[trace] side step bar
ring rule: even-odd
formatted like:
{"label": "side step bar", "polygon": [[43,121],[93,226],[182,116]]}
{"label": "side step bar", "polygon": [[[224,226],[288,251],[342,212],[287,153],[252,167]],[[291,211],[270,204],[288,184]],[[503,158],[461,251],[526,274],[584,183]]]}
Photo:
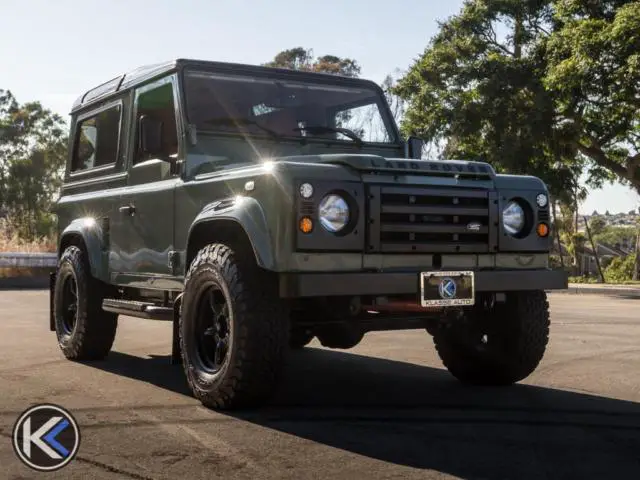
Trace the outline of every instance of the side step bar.
{"label": "side step bar", "polygon": [[130,300],[110,299],[104,299],[102,305],[103,310],[119,314],[124,315],[161,321],[173,321],[174,311],[172,307],[161,307],[149,302],[134,301]]}

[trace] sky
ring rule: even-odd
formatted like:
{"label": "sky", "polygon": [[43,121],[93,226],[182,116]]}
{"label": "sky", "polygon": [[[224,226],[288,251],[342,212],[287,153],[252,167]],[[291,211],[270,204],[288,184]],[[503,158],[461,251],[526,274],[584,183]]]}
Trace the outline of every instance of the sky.
{"label": "sky", "polygon": [[[107,0],[22,0],[2,2],[3,27],[0,31],[0,89],[11,90],[20,103],[37,99],[46,107],[66,117],[75,98],[85,91],[118,75],[143,65],[178,58],[188,58],[258,64],[268,61],[282,50],[299,46],[312,49],[316,55],[329,54],[356,59],[362,68],[361,76],[379,82],[396,69],[405,70],[420,56],[437,29],[437,23],[460,10],[463,0],[327,0],[311,2],[284,0]],[[588,214],[594,211],[625,212],[640,207],[640,196],[619,184],[591,192],[579,210]]]}

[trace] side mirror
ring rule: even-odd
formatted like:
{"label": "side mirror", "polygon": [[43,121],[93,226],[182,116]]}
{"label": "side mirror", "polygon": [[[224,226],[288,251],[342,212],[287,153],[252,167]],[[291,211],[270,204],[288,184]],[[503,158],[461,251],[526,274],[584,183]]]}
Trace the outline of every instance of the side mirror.
{"label": "side mirror", "polygon": [[407,140],[406,147],[406,157],[413,159],[421,159],[422,157],[423,148],[425,143],[423,139],[414,136],[410,136]]}
{"label": "side mirror", "polygon": [[146,156],[156,156],[160,157],[162,153],[162,148],[163,144],[162,140],[162,122],[154,119],[146,115],[142,115],[139,120],[139,145],[142,154]]}

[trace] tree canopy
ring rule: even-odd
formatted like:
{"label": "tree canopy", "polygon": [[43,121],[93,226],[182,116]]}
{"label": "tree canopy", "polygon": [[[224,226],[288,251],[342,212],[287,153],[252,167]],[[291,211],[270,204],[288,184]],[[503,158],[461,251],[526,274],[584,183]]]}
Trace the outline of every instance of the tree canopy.
{"label": "tree canopy", "polygon": [[327,73],[352,77],[358,77],[361,72],[361,67],[354,59],[343,58],[332,55],[326,55],[319,57],[314,57],[313,49],[306,49],[302,47],[298,47],[285,50],[276,55],[273,60],[262,65],[266,66],[308,71]]}
{"label": "tree canopy", "polygon": [[603,232],[607,228],[607,224],[604,218],[600,216],[595,216],[590,219],[589,223],[589,227],[592,235],[598,235]]}
{"label": "tree canopy", "polygon": [[48,234],[52,223],[52,218],[49,214],[49,207],[60,186],[62,170],[65,164],[67,147],[66,125],[61,117],[46,109],[38,102],[19,104],[10,91],[0,90],[0,206],[3,215],[11,218],[22,236],[29,238]]}
{"label": "tree canopy", "polygon": [[490,162],[499,170],[541,176],[556,196],[567,201],[576,195],[579,175],[588,167],[590,184],[596,186],[616,178],[640,191],[640,17],[640,2],[616,0],[467,0],[460,13],[440,24],[439,32],[393,90],[407,102],[402,127],[405,134],[419,135],[431,142],[444,143],[443,154],[449,157],[481,159]]}

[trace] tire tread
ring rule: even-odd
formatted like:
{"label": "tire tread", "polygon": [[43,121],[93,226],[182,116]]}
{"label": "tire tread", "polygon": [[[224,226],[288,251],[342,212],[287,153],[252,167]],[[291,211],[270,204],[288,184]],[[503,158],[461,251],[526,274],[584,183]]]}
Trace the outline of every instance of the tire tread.
{"label": "tire tread", "polygon": [[544,355],[549,339],[550,316],[548,300],[545,291],[524,291],[509,293],[505,304],[497,310],[491,320],[499,322],[504,330],[509,347],[504,358],[499,362],[490,362],[469,354],[452,343],[446,330],[439,329],[433,337],[435,346],[441,360],[450,373],[464,383],[476,385],[508,385],[523,380],[536,370]]}
{"label": "tire tread", "polygon": [[58,263],[58,271],[65,263],[69,263],[74,271],[79,295],[81,288],[85,293],[84,302],[81,298],[75,330],[69,342],[60,345],[65,357],[72,360],[100,360],[106,357],[112,348],[116,336],[118,318],[117,314],[102,310],[102,301],[111,290],[109,286],[91,276],[90,270],[86,254],[82,249],[76,246],[70,246],[62,254]]}
{"label": "tire tread", "polygon": [[[289,340],[288,313],[285,304],[279,299],[275,279],[255,264],[252,255],[244,255],[223,244],[210,244],[198,252],[187,273],[185,280],[185,292],[198,276],[213,273],[217,269],[227,285],[234,305],[234,334],[237,345],[235,360],[228,368],[218,387],[208,391],[200,389],[193,378],[183,331],[184,316],[180,315],[180,344],[187,381],[194,395],[207,407],[221,409],[254,406],[263,402],[272,394],[278,382]],[[183,313],[187,297],[186,292],[183,304]]]}

